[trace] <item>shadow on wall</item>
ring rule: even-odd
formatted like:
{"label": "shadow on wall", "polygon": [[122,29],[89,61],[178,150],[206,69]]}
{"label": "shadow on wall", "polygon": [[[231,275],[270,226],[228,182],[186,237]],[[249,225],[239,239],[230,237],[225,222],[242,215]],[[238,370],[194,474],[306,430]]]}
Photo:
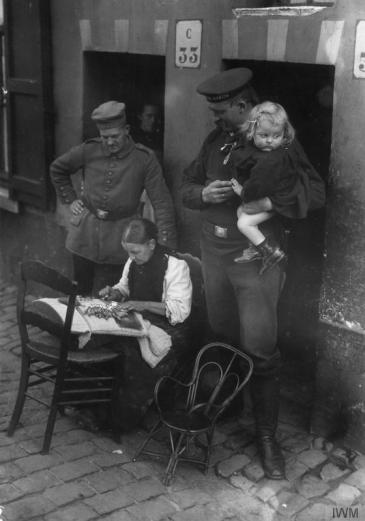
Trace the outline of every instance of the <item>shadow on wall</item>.
{"label": "shadow on wall", "polygon": [[25,259],[38,259],[58,269],[67,276],[71,276],[71,257],[64,247],[66,235],[65,229],[57,224],[55,218],[55,214],[46,214],[37,211],[31,212],[28,208],[27,213],[14,215],[8,212],[0,211],[0,279],[14,283],[16,280],[18,263]]}

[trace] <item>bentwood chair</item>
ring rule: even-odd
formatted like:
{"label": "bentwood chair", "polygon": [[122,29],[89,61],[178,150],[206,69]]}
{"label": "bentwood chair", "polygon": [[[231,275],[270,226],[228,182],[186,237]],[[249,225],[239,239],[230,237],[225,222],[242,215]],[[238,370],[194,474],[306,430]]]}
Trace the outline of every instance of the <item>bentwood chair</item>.
{"label": "bentwood chair", "polygon": [[[104,371],[110,362],[117,358],[118,354],[105,348],[78,350],[75,346],[75,339],[71,332],[71,328],[75,307],[78,288],[76,282],[70,280],[55,270],[38,261],[21,262],[17,303],[17,316],[22,348],[21,363],[21,373],[17,398],[7,432],[8,436],[12,436],[20,419],[26,398],[30,398],[50,408],[41,452],[45,455],[49,452],[57,411],[63,412],[65,405],[105,403],[111,402],[114,389],[114,377]],[[46,313],[38,301],[29,302],[29,288],[34,289],[42,286],[43,295],[51,290],[66,297],[67,308],[64,322],[57,316]],[[27,389],[47,383],[54,385],[51,401],[47,403],[34,393],[29,393]]]}
{"label": "bentwood chair", "polygon": [[[253,364],[249,357],[234,347],[220,342],[206,344],[197,354],[192,373],[191,380],[187,383],[182,382],[170,376],[163,376],[157,383],[155,387],[155,401],[160,418],[151,430],[134,456],[134,462],[142,453],[154,456],[164,456],[164,454],[147,449],[149,443],[161,429],[167,429],[169,437],[169,458],[164,477],[164,484],[169,485],[174,476],[178,462],[185,461],[202,465],[207,473],[209,467],[211,448],[216,422],[232,401],[243,389],[251,377]],[[200,440],[202,435],[206,437],[205,450],[205,457],[199,459],[188,453],[192,440],[198,436]],[[173,403],[165,398],[175,396],[177,403]]]}

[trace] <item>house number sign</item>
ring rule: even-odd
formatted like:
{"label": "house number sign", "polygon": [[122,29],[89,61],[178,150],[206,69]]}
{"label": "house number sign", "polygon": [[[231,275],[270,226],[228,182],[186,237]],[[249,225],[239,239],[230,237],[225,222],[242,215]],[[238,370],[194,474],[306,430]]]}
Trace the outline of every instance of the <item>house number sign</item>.
{"label": "house number sign", "polygon": [[355,49],[354,62],[354,74],[355,78],[365,78],[365,20],[360,20],[362,21],[358,21],[356,29]]}
{"label": "house number sign", "polygon": [[175,63],[176,67],[183,68],[199,68],[201,60],[201,48],[202,26],[202,22],[199,20],[185,20],[176,22],[176,42]]}

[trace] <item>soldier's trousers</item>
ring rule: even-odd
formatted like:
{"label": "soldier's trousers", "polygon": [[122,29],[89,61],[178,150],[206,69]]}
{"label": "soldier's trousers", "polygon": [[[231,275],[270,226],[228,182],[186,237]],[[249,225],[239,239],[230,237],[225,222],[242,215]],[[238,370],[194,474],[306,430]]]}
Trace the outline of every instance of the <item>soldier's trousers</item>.
{"label": "soldier's trousers", "polygon": [[242,263],[234,263],[234,255],[220,256],[213,254],[203,242],[202,247],[202,263],[209,324],[216,338],[230,343],[240,348],[253,359],[255,374],[270,375],[277,374],[280,366],[280,353],[277,347],[277,306],[284,279],[284,275],[281,267],[276,266],[259,276],[260,262]]}

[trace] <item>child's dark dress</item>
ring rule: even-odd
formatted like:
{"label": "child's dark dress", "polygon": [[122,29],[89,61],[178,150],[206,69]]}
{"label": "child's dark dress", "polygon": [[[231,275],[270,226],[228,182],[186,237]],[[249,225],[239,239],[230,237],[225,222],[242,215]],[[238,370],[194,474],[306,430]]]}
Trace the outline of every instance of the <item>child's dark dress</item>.
{"label": "child's dark dress", "polygon": [[233,154],[233,160],[235,172],[235,177],[243,187],[242,198],[244,203],[266,197],[270,198],[275,212],[283,216],[294,219],[299,219],[307,216],[309,201],[309,178],[304,165],[309,162],[300,148],[294,143],[285,148],[281,147],[270,152],[265,152],[258,149],[251,143],[245,143],[244,151],[237,155]]}

